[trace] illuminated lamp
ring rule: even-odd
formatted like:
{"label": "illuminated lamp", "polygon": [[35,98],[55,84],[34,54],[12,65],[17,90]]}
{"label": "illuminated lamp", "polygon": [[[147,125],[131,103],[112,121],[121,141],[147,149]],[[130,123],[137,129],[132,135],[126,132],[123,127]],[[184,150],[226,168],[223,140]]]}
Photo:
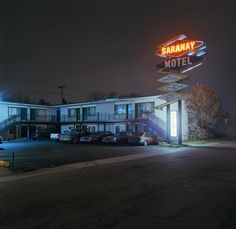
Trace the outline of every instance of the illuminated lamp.
{"label": "illuminated lamp", "polygon": [[170,118],[171,123],[169,124],[171,124],[170,127],[171,133],[171,137],[177,137],[177,111],[171,111]]}

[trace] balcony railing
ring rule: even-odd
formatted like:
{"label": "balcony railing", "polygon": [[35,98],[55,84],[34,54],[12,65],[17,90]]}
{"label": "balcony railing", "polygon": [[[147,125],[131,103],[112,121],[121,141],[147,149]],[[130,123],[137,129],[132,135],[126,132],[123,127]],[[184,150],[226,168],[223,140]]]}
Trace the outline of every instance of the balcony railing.
{"label": "balcony railing", "polygon": [[23,116],[10,116],[8,122],[14,120],[14,122],[23,123],[25,122],[30,123],[51,123],[62,122],[66,123],[87,122],[114,122],[123,121],[146,120],[150,119],[150,115],[154,115],[154,112],[137,112],[133,111],[126,114],[122,114],[110,113],[100,112],[95,114],[85,115],[81,117],[75,116],[61,115],[59,121],[55,115],[39,116],[29,116],[31,115]]}
{"label": "balcony railing", "polygon": [[55,115],[39,116],[33,116],[33,117],[29,115],[25,116],[16,115],[8,117],[14,117],[14,122],[22,123],[26,122],[29,123],[27,122],[38,123],[55,123],[57,120]]}
{"label": "balcony railing", "polygon": [[110,122],[125,121],[140,120],[147,119],[147,113],[154,114],[153,112],[140,112],[138,113],[133,111],[126,114],[125,114],[105,113],[101,112],[95,114],[87,115],[82,117],[78,117],[74,116],[73,117],[66,115],[61,115],[60,120],[62,122],[74,123],[75,122]]}

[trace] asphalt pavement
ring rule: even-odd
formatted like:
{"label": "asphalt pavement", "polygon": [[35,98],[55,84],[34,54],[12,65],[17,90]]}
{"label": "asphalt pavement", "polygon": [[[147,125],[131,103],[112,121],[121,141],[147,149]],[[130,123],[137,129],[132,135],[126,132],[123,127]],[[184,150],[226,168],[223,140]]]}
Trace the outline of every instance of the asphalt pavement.
{"label": "asphalt pavement", "polygon": [[[201,147],[184,147],[175,151],[166,148],[167,152],[163,152],[149,157],[130,160],[84,168],[78,168],[72,167],[65,170],[64,166],[48,169],[53,172],[45,174],[40,173],[40,170],[27,173],[35,175],[22,178],[0,182],[1,212],[1,229],[53,228],[78,229],[96,228],[101,229],[144,229],[173,229],[230,229],[236,228],[236,148],[235,144],[227,145],[220,145]],[[143,151],[149,148],[142,148]]]}
{"label": "asphalt pavement", "polygon": [[[146,146],[128,145],[120,145],[98,144],[71,144],[59,143],[51,141],[15,141],[11,142],[7,142],[1,145],[0,154],[0,160],[4,160],[9,162],[13,162],[13,152],[14,154],[14,169],[17,170],[27,170],[25,171],[48,167],[52,167],[67,164],[89,161],[108,158],[136,154],[145,152],[154,153],[158,153],[164,151],[159,146],[155,145],[144,147]],[[166,148],[165,152],[169,151]]]}

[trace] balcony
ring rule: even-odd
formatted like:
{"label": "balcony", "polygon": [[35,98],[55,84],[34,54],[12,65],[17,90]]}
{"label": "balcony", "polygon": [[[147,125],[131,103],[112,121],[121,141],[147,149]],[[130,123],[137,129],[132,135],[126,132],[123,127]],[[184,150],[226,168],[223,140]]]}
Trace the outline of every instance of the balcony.
{"label": "balcony", "polygon": [[66,115],[61,115],[60,120],[60,122],[64,123],[89,122],[113,122],[132,121],[136,120],[138,121],[142,120],[147,119],[147,114],[154,114],[149,112],[144,112],[138,113],[134,111],[131,112],[126,114],[125,114],[105,113],[101,112],[94,114],[87,115],[83,117],[73,117]]}
{"label": "balcony", "polygon": [[16,116],[12,116],[10,117],[14,117],[14,122],[21,123],[56,123],[57,121],[56,116],[54,115],[39,116],[35,116],[33,117],[29,115],[25,116],[27,115],[22,116],[18,115],[14,115]]}

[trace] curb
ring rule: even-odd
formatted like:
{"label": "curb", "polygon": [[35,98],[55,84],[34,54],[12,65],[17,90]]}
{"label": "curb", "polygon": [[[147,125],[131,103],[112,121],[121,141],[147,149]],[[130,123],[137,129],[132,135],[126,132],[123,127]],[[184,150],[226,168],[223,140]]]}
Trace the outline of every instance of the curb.
{"label": "curb", "polygon": [[6,161],[0,160],[0,167],[8,167],[6,168],[10,167],[10,163]]}

